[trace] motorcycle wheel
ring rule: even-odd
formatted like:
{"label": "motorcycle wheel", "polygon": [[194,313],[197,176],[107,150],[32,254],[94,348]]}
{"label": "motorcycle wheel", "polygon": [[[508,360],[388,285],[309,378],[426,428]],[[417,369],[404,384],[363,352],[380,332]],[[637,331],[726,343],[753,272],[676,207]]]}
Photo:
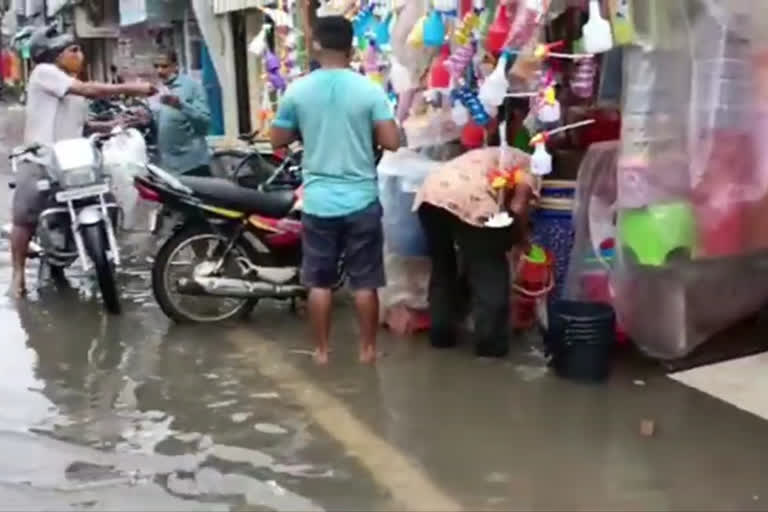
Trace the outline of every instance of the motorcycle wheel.
{"label": "motorcycle wheel", "polygon": [[[226,244],[229,240],[205,226],[199,225],[191,225],[178,231],[166,241],[156,256],[152,271],[152,283],[154,296],[163,312],[176,323],[218,323],[247,317],[258,303],[258,299],[237,299],[217,297],[193,297],[177,294],[173,291],[174,281],[171,275],[171,268],[174,264],[175,259],[185,248],[190,248],[196,257],[193,243],[206,241]],[[211,306],[223,304],[227,301],[233,302],[231,306],[221,313],[202,313],[190,310],[183,302],[184,297],[195,301],[203,306]],[[233,250],[236,255],[245,257],[253,261],[257,260],[255,252],[248,244],[240,241]],[[180,295],[179,300],[173,295]]]}
{"label": "motorcycle wheel", "polygon": [[109,246],[104,224],[100,223],[83,227],[81,231],[85,248],[94,265],[100,290],[105,307],[108,313],[116,315],[121,313],[121,307],[115,273],[115,268],[113,263],[108,256]]}

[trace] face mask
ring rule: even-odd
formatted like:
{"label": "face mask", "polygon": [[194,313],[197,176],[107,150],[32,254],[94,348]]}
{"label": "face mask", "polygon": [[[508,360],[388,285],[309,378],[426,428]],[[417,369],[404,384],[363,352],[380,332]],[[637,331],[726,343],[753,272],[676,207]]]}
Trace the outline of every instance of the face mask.
{"label": "face mask", "polygon": [[60,67],[70,74],[78,74],[83,70],[84,58],[82,52],[78,51],[74,51],[67,49],[58,57],[57,62]]}

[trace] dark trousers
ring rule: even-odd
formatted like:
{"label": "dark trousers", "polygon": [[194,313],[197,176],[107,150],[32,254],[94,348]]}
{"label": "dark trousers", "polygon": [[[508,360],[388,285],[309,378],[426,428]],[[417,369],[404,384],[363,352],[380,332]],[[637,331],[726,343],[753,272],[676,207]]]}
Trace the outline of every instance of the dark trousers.
{"label": "dark trousers", "polygon": [[419,216],[426,235],[432,266],[429,293],[430,310],[432,326],[430,334],[431,343],[436,347],[445,348],[455,346],[460,322],[464,317],[466,297],[471,298],[471,309],[475,323],[475,341],[477,354],[484,357],[504,357],[509,353],[510,271],[507,254],[517,240],[517,229],[513,227],[505,229],[481,228],[465,223],[444,209],[426,204],[419,209]]}

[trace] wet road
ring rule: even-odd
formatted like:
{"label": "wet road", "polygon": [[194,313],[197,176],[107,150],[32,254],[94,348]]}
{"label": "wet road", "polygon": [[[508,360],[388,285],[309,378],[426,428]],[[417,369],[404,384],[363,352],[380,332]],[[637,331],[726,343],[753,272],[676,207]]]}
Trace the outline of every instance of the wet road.
{"label": "wet road", "polygon": [[[404,341],[385,337],[382,347],[386,355],[375,369],[357,366],[353,318],[347,305],[339,305],[332,366],[316,369],[308,355],[304,320],[279,304],[261,304],[247,324],[213,328],[173,327],[157,309],[149,291],[148,267],[138,258],[120,275],[127,311],[119,318],[103,316],[90,279],[72,271],[70,289],[43,288],[23,304],[0,297],[0,324],[3,328],[0,378],[0,510],[530,510],[766,510],[768,479],[765,470],[768,423],[661,376],[645,378],[641,386],[632,370],[620,371],[609,384],[597,387],[572,384],[551,377],[536,349],[522,342],[508,362],[474,360],[469,350],[437,353],[426,347],[423,339]],[[10,276],[7,245],[0,246],[0,288],[6,289]],[[0,219],[7,219],[6,169],[0,170]],[[8,112],[0,109],[0,146],[9,144]],[[657,433],[648,439],[639,433],[643,419],[655,420]]]}

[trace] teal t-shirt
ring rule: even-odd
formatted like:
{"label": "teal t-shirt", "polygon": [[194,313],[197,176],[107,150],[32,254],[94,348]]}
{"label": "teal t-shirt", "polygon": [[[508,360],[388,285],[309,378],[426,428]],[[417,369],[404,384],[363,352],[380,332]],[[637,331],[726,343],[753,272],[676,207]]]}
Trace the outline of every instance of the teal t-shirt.
{"label": "teal t-shirt", "polygon": [[303,142],[304,195],[303,212],[320,217],[339,217],[365,209],[378,199],[378,188],[374,152],[374,123],[393,119],[392,107],[383,88],[366,77],[347,69],[319,69],[291,84],[282,98],[273,125],[280,128],[300,132]]}

